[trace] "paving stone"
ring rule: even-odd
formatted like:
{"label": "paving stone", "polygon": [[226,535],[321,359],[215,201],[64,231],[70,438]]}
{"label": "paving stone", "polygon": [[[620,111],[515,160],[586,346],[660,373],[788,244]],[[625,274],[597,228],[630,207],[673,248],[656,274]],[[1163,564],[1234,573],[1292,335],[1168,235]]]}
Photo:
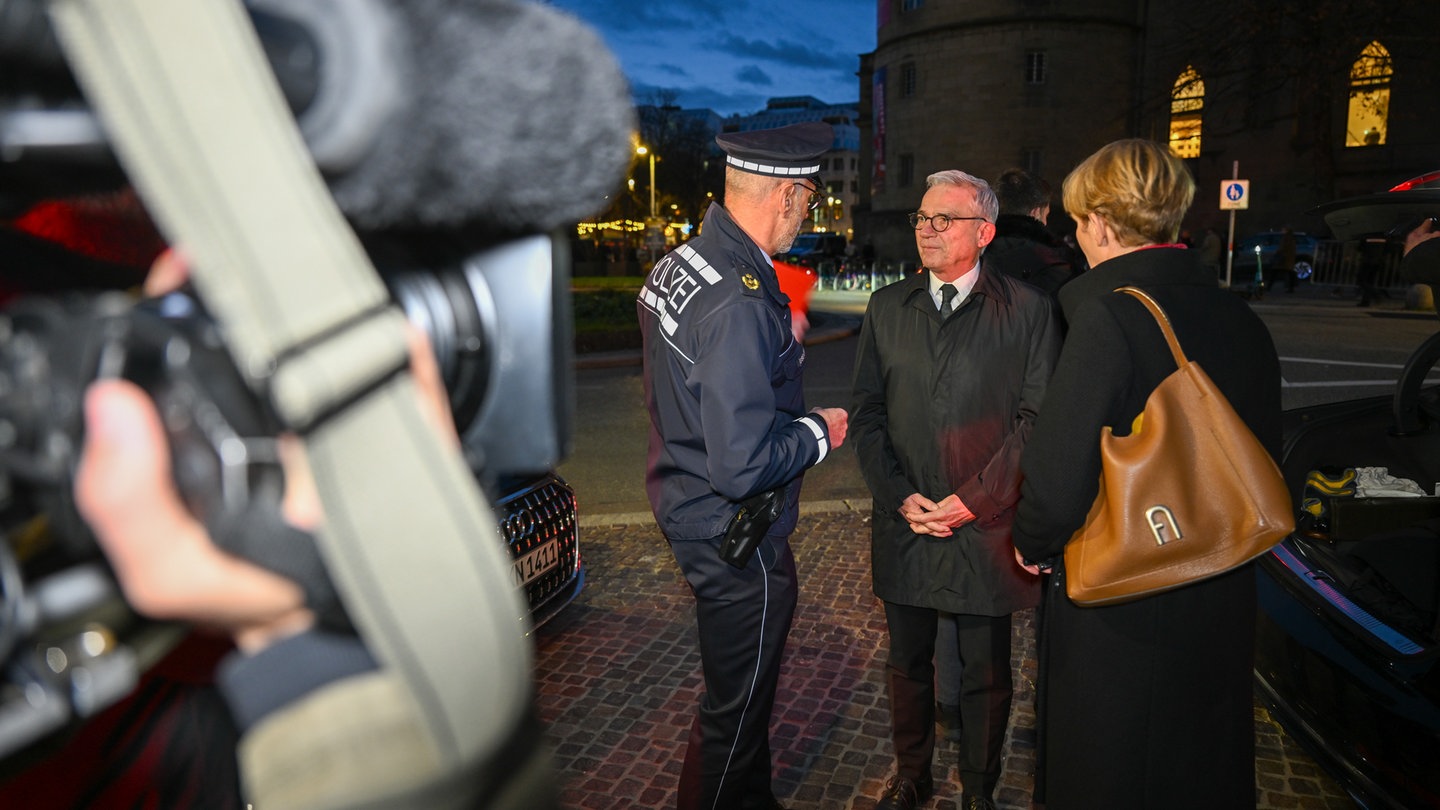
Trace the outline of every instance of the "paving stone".
{"label": "paving stone", "polygon": [[[702,688],[691,595],[662,536],[653,525],[587,526],[581,539],[588,580],[576,602],[535,633],[538,704],[549,731],[567,808],[652,809],[672,807],[690,726]],[[792,810],[871,810],[893,769],[883,668],[887,636],[882,606],[870,590],[868,515],[841,511],[804,514],[792,542],[800,578],[800,596],[782,668],[772,726],[775,794]],[[1257,703],[1257,810],[1338,810],[1356,806]],[[1014,619],[1015,699],[997,802],[999,808],[1030,810],[1035,758],[1035,684],[1034,611],[1021,611]],[[926,808],[952,810],[958,806],[961,788],[954,770],[958,747],[941,740],[935,757],[936,796]]]}

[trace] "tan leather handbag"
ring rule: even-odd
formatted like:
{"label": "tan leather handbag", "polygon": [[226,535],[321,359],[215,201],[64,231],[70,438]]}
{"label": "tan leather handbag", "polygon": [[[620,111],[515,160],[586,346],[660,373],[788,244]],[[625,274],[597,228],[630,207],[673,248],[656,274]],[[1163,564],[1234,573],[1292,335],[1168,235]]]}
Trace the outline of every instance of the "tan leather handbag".
{"label": "tan leather handbag", "polygon": [[1098,494],[1083,526],[1071,537],[1064,554],[1067,593],[1074,602],[1087,606],[1116,604],[1167,591],[1226,572],[1261,555],[1294,530],[1295,516],[1290,496],[1277,465],[1204,371],[1185,357],[1164,312],[1150,296],[1136,287],[1123,287],[1116,290],[1139,298],[1156,318],[1178,366],[1149,396],[1130,436],[1116,437],[1107,425],[1100,434],[1102,465]]}

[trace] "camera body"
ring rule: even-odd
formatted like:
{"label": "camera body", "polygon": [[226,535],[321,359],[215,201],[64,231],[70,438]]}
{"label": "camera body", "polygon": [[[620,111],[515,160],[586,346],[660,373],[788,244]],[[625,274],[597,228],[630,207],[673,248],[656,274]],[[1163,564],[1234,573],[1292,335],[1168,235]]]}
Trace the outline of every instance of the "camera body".
{"label": "camera body", "polygon": [[[83,438],[83,395],[88,384],[103,377],[131,380],[154,398],[169,440],[174,478],[184,501],[223,547],[259,509],[278,514],[285,484],[276,445],[283,426],[268,404],[247,386],[229,354],[224,335],[198,299],[185,291],[138,301],[122,292],[75,292],[21,297],[0,311],[0,526],[7,534],[0,551],[0,771],[23,766],[25,749],[124,697],[169,645],[155,640],[170,631],[139,619],[127,608],[88,528],[75,510],[72,489]],[[477,481],[491,489],[498,477],[543,472],[556,466],[569,451],[573,405],[567,259],[561,239],[532,235],[475,247],[457,239],[427,239],[422,248],[391,237],[369,245],[394,301],[425,332],[435,352],[463,448]]]}

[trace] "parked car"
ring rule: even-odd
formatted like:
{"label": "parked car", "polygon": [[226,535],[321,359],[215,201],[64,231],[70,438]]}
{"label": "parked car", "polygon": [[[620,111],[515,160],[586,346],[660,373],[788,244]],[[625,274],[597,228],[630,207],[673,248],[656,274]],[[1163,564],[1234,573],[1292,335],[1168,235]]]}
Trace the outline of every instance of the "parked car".
{"label": "parked car", "polygon": [[[1440,808],[1440,496],[1440,387],[1421,388],[1440,354],[1439,332],[1414,351],[1391,395],[1287,411],[1282,469],[1300,510],[1297,531],[1259,560],[1259,607],[1255,678],[1259,695],[1288,733],[1304,745],[1364,808]],[[1369,468],[1381,468],[1394,479],[1413,482],[1419,493],[1409,497],[1366,497],[1366,489],[1355,492],[1355,480]]]}
{"label": "parked car", "polygon": [[[1236,247],[1232,262],[1232,276],[1237,282],[1253,278],[1258,264],[1268,279],[1271,270],[1274,266],[1283,235],[1282,231],[1266,231],[1243,238]],[[1295,232],[1296,251],[1293,267],[1297,279],[1304,280],[1312,277],[1319,241],[1314,237],[1302,232]]]}
{"label": "parked car", "polygon": [[812,232],[799,234],[790,250],[778,258],[784,261],[809,267],[817,267],[824,259],[837,261],[844,257],[848,241],[843,235],[832,233]]}
{"label": "parked car", "polygon": [[1382,235],[1394,239],[1403,239],[1404,234],[1416,227],[1422,218],[1440,213],[1440,171],[1435,171],[1404,181],[1385,192],[1338,200],[1317,207],[1312,213],[1321,215],[1336,239],[1347,240]]}
{"label": "parked car", "polygon": [[584,585],[584,569],[579,547],[577,502],[573,488],[555,472],[548,472],[533,478],[504,478],[500,483],[500,494],[495,501],[496,517],[512,558],[515,585],[522,589],[530,607],[534,626],[538,627],[552,618],[578,595]]}

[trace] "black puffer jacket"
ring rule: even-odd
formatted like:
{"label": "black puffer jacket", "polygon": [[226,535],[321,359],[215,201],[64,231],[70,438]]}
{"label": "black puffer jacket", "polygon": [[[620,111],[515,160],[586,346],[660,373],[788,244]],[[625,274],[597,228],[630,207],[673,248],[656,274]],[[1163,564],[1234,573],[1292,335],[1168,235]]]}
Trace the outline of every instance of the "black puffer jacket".
{"label": "black puffer jacket", "polygon": [[1000,215],[996,222],[996,237],[986,248],[984,255],[989,266],[1006,274],[1035,285],[1055,297],[1060,288],[1074,276],[1074,263],[1069,249],[1038,220],[1026,215]]}

